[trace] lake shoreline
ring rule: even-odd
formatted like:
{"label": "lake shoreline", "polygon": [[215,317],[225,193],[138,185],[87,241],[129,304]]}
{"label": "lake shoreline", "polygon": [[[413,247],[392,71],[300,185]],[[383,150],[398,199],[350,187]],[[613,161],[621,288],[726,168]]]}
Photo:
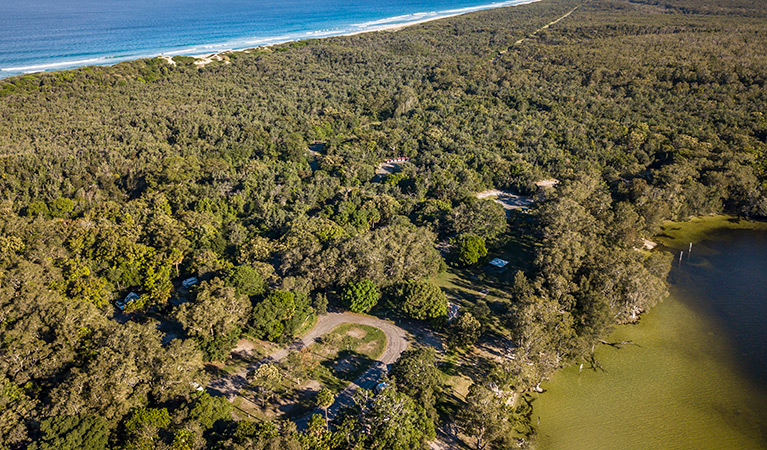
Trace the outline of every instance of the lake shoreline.
{"label": "lake shoreline", "polygon": [[[743,278],[731,278],[730,272],[743,276],[745,269],[765,258],[747,254],[744,258],[744,239],[763,252],[767,222],[743,220],[730,216],[719,215],[694,218],[685,222],[666,222],[656,239],[661,243],[660,249],[676,255],[669,278],[671,295],[641,315],[639,323],[615,327],[608,341],[631,341],[637,344],[618,349],[606,346],[598,346],[595,355],[604,369],[579,368],[578,362],[560,369],[544,384],[547,393],[536,396],[532,405],[541,422],[536,429],[535,448],[546,450],[572,448],[609,449],[611,442],[622,442],[632,449],[630,442],[640,442],[648,448],[764,448],[759,429],[767,423],[767,417],[759,411],[759,400],[767,397],[760,366],[754,370],[743,364],[744,339],[753,333],[756,326],[751,318],[763,315],[755,309],[761,287]],[[752,310],[739,315],[733,313],[746,306]],[[676,258],[680,251],[685,252],[681,264]],[[750,289],[750,295],[742,295],[743,285]],[[762,269],[751,268],[751,277]],[[692,257],[688,254],[692,241]]]}
{"label": "lake shoreline", "polygon": [[665,222],[661,227],[661,232],[652,239],[669,249],[680,250],[686,250],[688,243],[698,243],[711,238],[711,236],[722,230],[752,230],[767,231],[767,221],[763,221],[741,218],[734,216],[722,214],[689,218],[689,220],[677,222],[671,221]]}

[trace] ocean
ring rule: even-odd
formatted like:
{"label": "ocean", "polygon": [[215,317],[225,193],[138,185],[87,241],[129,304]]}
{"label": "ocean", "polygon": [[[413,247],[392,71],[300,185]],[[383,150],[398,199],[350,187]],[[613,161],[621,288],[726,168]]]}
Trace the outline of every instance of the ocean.
{"label": "ocean", "polygon": [[29,73],[66,69],[89,65],[109,65],[122,61],[161,55],[187,55],[194,56],[310,38],[316,38],[368,31],[479,10],[525,3],[531,0],[515,0],[492,3],[487,0],[363,0],[357,1],[329,0],[10,0],[3,5],[0,17],[0,78]]}

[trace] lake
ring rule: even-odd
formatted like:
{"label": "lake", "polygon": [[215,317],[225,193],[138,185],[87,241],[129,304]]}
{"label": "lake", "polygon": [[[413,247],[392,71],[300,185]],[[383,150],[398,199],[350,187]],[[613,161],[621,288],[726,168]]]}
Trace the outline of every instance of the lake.
{"label": "lake", "polygon": [[[633,341],[636,345],[628,345],[619,349],[602,345],[596,350],[596,357],[606,371],[599,372],[577,365],[558,372],[551,381],[542,385],[547,390],[534,403],[533,424],[539,419],[537,447],[542,450],[565,449],[767,449],[767,275],[767,231],[721,228],[722,217],[689,225],[670,226],[661,241],[678,257],[680,249],[686,250],[681,263],[676,260],[669,278],[671,295],[641,319],[639,324],[618,327],[608,340],[612,342]],[[690,255],[687,251],[690,234],[697,240]]]}

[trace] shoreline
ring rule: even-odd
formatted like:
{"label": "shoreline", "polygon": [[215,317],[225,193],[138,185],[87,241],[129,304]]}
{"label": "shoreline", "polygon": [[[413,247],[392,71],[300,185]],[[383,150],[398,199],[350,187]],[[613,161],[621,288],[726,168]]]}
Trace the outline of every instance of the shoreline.
{"label": "shoreline", "polygon": [[[235,48],[228,49],[217,52],[193,55],[175,54],[162,54],[154,57],[164,59],[170,63],[174,56],[188,56],[197,59],[194,64],[200,67],[216,61],[224,61],[223,56],[228,53],[243,52],[247,52],[261,48],[269,48],[280,45],[314,39],[320,40],[341,37],[346,37],[378,32],[396,32],[409,27],[436,21],[487,10],[506,8],[524,5],[537,2],[542,0],[523,0],[510,4],[504,4],[503,6],[489,7],[462,12],[457,12],[452,14],[426,18],[411,22],[383,25],[368,29],[346,32],[339,34],[330,34],[315,38],[310,37],[298,39],[293,39],[266,44],[253,47]],[[174,61],[171,65],[175,65]]]}
{"label": "shoreline", "polygon": [[[197,59],[196,65],[203,66],[215,61],[223,60],[222,55],[234,52],[241,52],[313,39],[322,39],[351,36],[374,32],[395,32],[408,27],[477,12],[519,6],[537,2],[541,0],[509,0],[470,7],[431,12],[418,12],[368,21],[362,24],[342,25],[342,29],[335,31],[314,30],[305,32],[300,36],[287,35],[271,37],[238,38],[230,44],[226,42],[217,44],[198,44],[194,47],[223,47],[214,52],[199,53],[199,48],[134,55],[123,59],[113,56],[96,56],[83,60],[51,62],[46,64],[33,64],[17,67],[0,68],[0,80],[9,79],[22,76],[67,71],[92,66],[113,66],[123,62],[159,58],[166,60],[170,65],[174,56],[185,56]],[[436,14],[432,17],[426,17],[403,23],[392,23],[405,17],[429,15]],[[346,28],[363,26],[376,23],[381,23],[364,29],[352,30]],[[3,72],[15,72],[5,76]],[[238,46],[237,40],[244,41]],[[253,44],[262,40],[263,44]]]}
{"label": "shoreline", "polygon": [[[682,221],[666,221],[654,239],[662,243],[659,251],[672,252],[685,251],[683,267],[688,264],[687,246],[693,242],[692,252],[698,260],[691,263],[688,269],[680,269],[675,259],[668,277],[670,295],[641,314],[642,320],[637,323],[617,325],[605,339],[614,342],[630,342],[639,345],[628,352],[598,345],[595,358],[605,366],[606,372],[574,362],[555,371],[545,382],[546,393],[536,396],[533,415],[539,417],[534,448],[560,449],[575,442],[583,448],[608,449],[620,433],[638,433],[639,437],[660,436],[657,441],[636,438],[646,447],[661,448],[665,437],[673,435],[674,448],[699,448],[688,436],[700,436],[701,431],[723,422],[711,418],[736,411],[748,417],[757,415],[759,401],[745,402],[759,387],[741,363],[730,358],[742,354],[733,340],[732,330],[740,331],[742,322],[735,321],[734,307],[719,315],[711,311],[712,305],[723,303],[722,290],[714,300],[704,300],[689,288],[696,283],[671,274],[691,269],[699,272],[709,267],[730,267],[713,264],[710,259],[718,253],[711,250],[710,243],[731,246],[727,237],[740,232],[767,233],[767,222],[722,214],[692,217]],[[733,429],[726,425],[711,434],[715,443],[724,438],[718,432],[733,433],[721,442],[733,442],[736,436],[746,441],[760,435],[754,421],[747,421]],[[584,409],[601,412],[599,428],[587,420],[581,420]],[[625,424],[643,423],[642,427],[628,428]],[[726,448],[765,448],[731,445]],[[657,377],[657,373],[667,374],[661,382]],[[648,393],[643,396],[632,395],[636,391]],[[713,377],[718,383],[705,383]]]}
{"label": "shoreline", "polygon": [[521,0],[517,2],[515,1],[497,3],[498,6],[484,6],[473,8],[463,8],[467,11],[456,12],[438,16],[421,19],[410,22],[385,25],[369,29],[350,32],[342,34],[322,37],[335,37],[359,35],[364,33],[384,31],[394,32],[411,26],[418,25],[430,22],[482,11],[520,6],[540,1],[542,0]]}

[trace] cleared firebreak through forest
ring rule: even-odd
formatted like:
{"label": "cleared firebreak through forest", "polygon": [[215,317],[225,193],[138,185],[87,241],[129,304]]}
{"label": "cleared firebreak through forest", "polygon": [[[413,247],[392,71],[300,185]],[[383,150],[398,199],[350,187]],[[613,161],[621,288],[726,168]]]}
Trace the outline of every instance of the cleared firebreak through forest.
{"label": "cleared firebreak through forest", "polygon": [[[192,58],[154,59],[0,80],[0,447],[11,448],[199,448],[414,449],[456,424],[459,440],[476,448],[524,448],[534,439],[528,399],[539,382],[564,365],[586,359],[615,324],[631,322],[665,295],[670,260],[663,253],[638,250],[664,220],[723,212],[756,219],[766,215],[767,6],[765,2],[690,0],[547,0],[523,6],[480,12],[388,32],[298,42],[224,55],[223,61],[197,68]],[[329,305],[409,320],[444,334],[447,355],[415,347],[393,366],[388,388],[376,396],[361,391],[357,403],[328,427],[320,414],[301,432],[288,422],[233,420],[230,402],[199,392],[241,338],[288,342]],[[520,248],[517,266],[495,288],[504,294],[492,302],[468,299],[457,321],[445,325],[446,295],[432,280],[446,268],[471,273],[494,252]],[[532,210],[506,215],[501,205],[474,197],[489,188],[536,196]],[[281,398],[283,368],[268,367],[249,379],[260,404]],[[443,383],[458,370],[455,354],[477,366],[466,396],[458,396]],[[501,358],[481,360],[471,349],[479,340],[512,343]],[[411,158],[395,172],[377,180],[375,166],[392,158]],[[533,182],[546,178],[561,180],[555,188],[538,192]],[[121,311],[113,305],[133,292],[140,296]],[[187,291],[180,282],[194,276],[200,283]],[[566,19],[532,34],[577,7]],[[306,406],[325,404],[327,392]],[[321,152],[310,154],[307,147],[321,143]]]}

